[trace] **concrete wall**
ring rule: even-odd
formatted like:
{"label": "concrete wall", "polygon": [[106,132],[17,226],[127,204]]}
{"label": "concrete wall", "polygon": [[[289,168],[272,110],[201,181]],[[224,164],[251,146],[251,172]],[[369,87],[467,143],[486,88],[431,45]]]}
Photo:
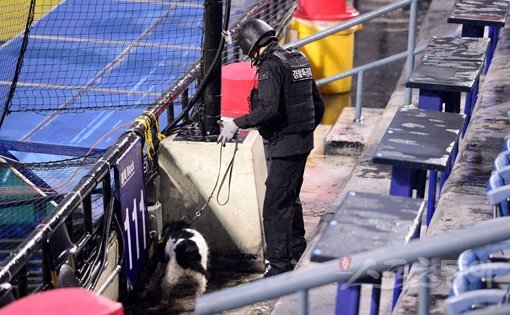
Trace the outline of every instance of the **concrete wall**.
{"label": "concrete wall", "polygon": [[256,131],[250,131],[239,145],[235,157],[231,182],[229,188],[229,177],[227,176],[218,197],[217,193],[222,179],[234,153],[235,143],[228,143],[222,150],[220,175],[218,175],[220,163],[220,145],[215,143],[182,141],[169,138],[164,140],[158,155],[161,178],[160,191],[160,199],[163,209],[163,223],[166,224],[173,220],[178,220],[184,217],[188,220],[192,220],[198,210],[202,208],[213,191],[216,180],[220,176],[218,184],[208,205],[193,224],[196,229],[203,233],[211,249],[211,265],[221,265],[224,269],[226,264],[237,269],[248,269],[263,270],[263,231],[261,217],[267,172],[263,148],[262,139]]}

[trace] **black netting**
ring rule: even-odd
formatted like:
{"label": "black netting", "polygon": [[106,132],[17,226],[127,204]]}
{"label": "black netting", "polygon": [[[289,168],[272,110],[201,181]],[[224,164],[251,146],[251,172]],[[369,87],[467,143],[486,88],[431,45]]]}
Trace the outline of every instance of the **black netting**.
{"label": "black netting", "polygon": [[[5,41],[0,48],[0,106],[9,105],[8,112],[38,112],[46,114],[73,112],[77,124],[81,111],[132,108],[146,108],[157,103],[174,103],[179,109],[184,103],[183,98],[168,92],[169,88],[185,77],[192,77],[191,83],[186,83],[191,97],[196,89],[199,72],[187,73],[202,57],[203,11],[203,0],[159,1],[121,0],[36,0],[0,0],[1,16],[9,16],[5,23],[0,21],[0,40]],[[82,178],[90,172],[100,155],[92,155],[78,158],[68,157],[59,152],[15,151],[1,145],[0,160],[0,264],[27,235],[34,230],[77,185]],[[239,0],[232,3],[230,24],[231,34],[234,39],[241,23],[251,18],[260,18],[265,20],[281,33],[292,13],[295,4],[293,0]],[[33,116],[28,118],[9,122],[10,129],[3,129],[0,138],[31,146],[30,138],[36,138],[30,128],[40,122],[32,122]],[[48,137],[63,137],[63,147],[70,143],[83,145],[86,150],[98,139],[87,139],[93,128],[86,128],[76,135],[67,131],[68,126],[58,125]],[[100,183],[91,197],[92,218],[95,222],[102,216],[104,207]],[[235,40],[225,47],[223,63],[233,62],[243,58]],[[83,219],[83,209],[74,209],[72,222],[79,227]],[[32,257],[33,271],[40,278],[40,253]],[[99,147],[104,150],[115,142],[115,136],[100,141]],[[20,163],[20,161],[35,161],[44,161],[37,163]],[[112,127],[126,127],[130,123]]]}
{"label": "black netting", "polygon": [[[0,261],[8,255],[13,246],[17,244],[40,223],[45,217],[51,213],[56,206],[63,198],[78,182],[83,176],[89,172],[92,166],[97,160],[98,156],[90,156],[85,159],[79,159],[73,158],[56,162],[24,164],[10,160],[6,162],[0,162],[0,177],[1,181],[0,192]],[[102,213],[102,205],[95,205],[96,213],[92,216],[97,219]]]}
{"label": "black netting", "polygon": [[[153,104],[174,81],[182,76],[200,56],[203,30],[203,0],[171,1],[69,0],[60,2],[47,0],[37,2],[37,12],[44,12],[42,16],[36,16],[30,28],[26,50],[22,56],[23,63],[10,104],[9,112],[24,111],[37,111],[42,112],[60,110],[74,111],[78,110],[135,107],[143,108]],[[0,48],[0,59],[7,69],[1,69],[3,77],[0,83],[0,100],[6,100],[13,82],[15,62],[20,53],[20,48],[26,39],[21,29]],[[19,8],[20,12],[27,16],[28,8]],[[2,34],[6,39],[14,34]]]}
{"label": "black netting", "polygon": [[231,14],[231,26],[232,42],[226,46],[223,56],[223,63],[225,64],[238,61],[240,59],[244,58],[235,38],[236,33],[243,22],[253,18],[262,19],[274,28],[277,32],[277,36],[283,36],[289,21],[292,16],[297,2],[293,0],[266,0],[264,1],[250,1],[251,7],[233,6]]}
{"label": "black netting", "polygon": [[[25,32],[26,23],[30,21],[31,1],[22,1],[6,0],[14,4],[5,7],[5,12],[16,13],[8,27],[0,28],[0,38],[6,41],[0,49],[1,68],[0,93],[0,102],[8,112],[31,111],[51,113],[57,110],[64,111],[97,110],[138,107],[143,108],[153,104],[174,81],[183,76],[202,54],[201,48],[203,32],[203,0],[185,1],[136,1],[98,0],[92,1],[70,0],[59,3],[55,0],[36,1],[34,19],[29,28],[29,32]],[[284,26],[293,10],[296,1],[283,0],[265,1],[234,1],[232,5],[231,24],[234,32],[240,20],[255,17],[263,19],[279,30]],[[233,61],[239,57],[236,41],[226,47],[224,63]],[[19,57],[22,63],[18,78],[15,74]],[[21,48],[26,42],[26,52]]]}

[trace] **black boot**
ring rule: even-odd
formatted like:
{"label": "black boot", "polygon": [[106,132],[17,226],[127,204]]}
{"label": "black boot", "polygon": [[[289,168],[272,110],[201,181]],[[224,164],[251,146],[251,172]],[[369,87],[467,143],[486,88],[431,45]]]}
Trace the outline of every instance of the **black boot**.
{"label": "black boot", "polygon": [[277,262],[271,262],[267,265],[266,270],[264,274],[264,278],[266,278],[280,274],[291,271],[293,270],[293,266],[291,262],[290,261],[284,262],[279,261]]}

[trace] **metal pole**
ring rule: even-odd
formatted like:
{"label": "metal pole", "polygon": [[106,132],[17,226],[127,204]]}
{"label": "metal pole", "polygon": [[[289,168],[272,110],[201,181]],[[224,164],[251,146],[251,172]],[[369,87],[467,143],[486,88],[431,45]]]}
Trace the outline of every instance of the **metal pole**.
{"label": "metal pole", "polygon": [[[204,43],[204,74],[213,65],[215,56],[217,53],[221,40],[222,32],[223,10],[223,0],[205,0],[204,5],[205,10],[204,15],[205,22]],[[218,135],[220,132],[220,127],[217,122],[221,117],[221,66],[218,66],[213,72],[204,92],[204,109],[203,122],[204,136]]]}
{"label": "metal pole", "polygon": [[120,273],[121,267],[122,266],[117,265],[116,267],[108,277],[96,293],[96,295],[102,295],[110,285],[118,274]]}
{"label": "metal pole", "polygon": [[304,289],[306,290],[302,290],[298,291],[298,299],[299,305],[298,314],[301,315],[308,315],[308,290]]}
{"label": "metal pole", "polygon": [[[406,66],[406,81],[410,77],[414,67],[414,52],[416,44],[416,36],[417,14],[417,4],[418,6],[417,0],[412,0],[410,7],[409,25],[408,38],[408,44]],[[412,100],[412,88],[406,88],[404,98],[404,104],[406,105],[411,104]]]}
{"label": "metal pole", "polygon": [[[406,58],[407,54],[407,50],[403,52],[399,53],[361,66],[356,67],[351,69],[329,77],[316,80],[316,83],[319,87],[327,84],[356,74],[361,71],[365,71],[376,68],[380,66],[384,65]],[[423,46],[416,48],[414,53],[417,54],[425,51],[426,47],[424,44]]]}
{"label": "metal pole", "polygon": [[420,258],[418,265],[420,278],[419,285],[419,290],[418,315],[428,315],[430,308],[429,302],[430,304],[430,287],[429,274],[430,270],[429,266],[430,264],[430,260],[424,258]]}
{"label": "metal pole", "polygon": [[412,1],[416,2],[418,0],[401,0],[382,7],[354,18],[350,19],[347,21],[329,29],[315,33],[312,35],[297,41],[288,44],[283,47],[287,48],[292,47],[297,48],[313,42],[315,41],[337,33],[355,26],[359,24],[384,15],[398,9],[409,5]]}
{"label": "metal pole", "polygon": [[362,120],[361,111],[362,113],[362,97],[363,89],[364,71],[361,71],[358,73],[357,80],[356,101],[355,104],[355,116],[354,121],[357,122],[361,122]]}
{"label": "metal pole", "polygon": [[[171,122],[174,121],[175,117],[175,106],[173,101],[171,101],[167,109],[167,122]],[[184,106],[183,107],[184,109]]]}
{"label": "metal pole", "polygon": [[[182,109],[186,108],[189,104],[189,90],[187,87],[186,91],[185,89],[181,95],[181,107]],[[185,121],[189,120],[189,113],[185,113],[183,117],[183,118]]]}

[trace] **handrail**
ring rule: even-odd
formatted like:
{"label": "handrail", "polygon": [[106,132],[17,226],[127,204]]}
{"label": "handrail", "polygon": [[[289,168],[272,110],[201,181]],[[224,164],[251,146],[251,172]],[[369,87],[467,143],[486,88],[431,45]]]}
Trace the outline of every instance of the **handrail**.
{"label": "handrail", "polygon": [[382,16],[395,10],[399,9],[408,5],[412,2],[417,0],[400,0],[367,13],[355,17],[328,29],[315,33],[300,40],[284,45],[284,48],[297,48],[313,42],[324,38],[328,36],[333,35],[339,32],[350,28],[362,23],[378,17]]}
{"label": "handrail", "polygon": [[[510,238],[510,218],[503,217],[480,223],[472,227],[436,235],[423,239],[413,240],[406,244],[390,246],[353,255],[348,272],[340,271],[338,259],[275,276],[268,279],[264,279],[215,292],[205,295],[198,300],[196,308],[197,314],[212,314],[266,300],[283,296],[299,291],[300,300],[306,300],[307,294],[301,293],[312,288],[336,282],[342,282],[347,286],[358,277],[370,277],[374,272],[382,272],[396,267],[394,262],[398,261],[406,264],[410,264],[418,261],[422,263],[432,258],[450,255],[454,253],[459,253],[469,248],[477,247],[505,240]],[[421,299],[426,290],[419,293]],[[428,267],[424,267],[425,272],[428,272]]]}
{"label": "handrail", "polygon": [[[408,40],[407,51],[349,70],[317,81],[318,86],[324,85],[358,73],[358,83],[356,97],[355,121],[360,122],[362,119],[361,111],[362,103],[363,79],[364,71],[370,69],[387,64],[406,57],[406,79],[410,76],[414,67],[414,55],[424,50],[419,49],[415,51],[417,15],[417,0],[400,0],[359,16],[355,17],[328,29],[315,33],[300,40],[284,45],[285,48],[297,48],[324,38],[355,26],[362,23],[384,15],[396,10],[410,5],[410,11]],[[412,92],[412,88],[406,88],[404,96],[404,104],[411,104]]]}
{"label": "handrail", "polygon": [[[332,76],[320,79],[316,81],[317,86],[322,86],[327,84],[353,75],[358,73],[358,84],[356,92],[355,114],[355,118],[354,120],[358,122],[362,120],[361,111],[362,106],[361,99],[362,101],[363,83],[362,83],[364,71],[370,70],[399,60],[405,58],[410,54],[406,51],[365,64],[337,74]],[[413,56],[420,53],[424,52],[426,48],[426,45],[423,45],[414,50]],[[411,99],[408,100],[406,95],[405,104],[411,104]],[[407,71],[406,70],[406,78],[411,74],[407,75]]]}
{"label": "handrail", "polygon": [[[407,51],[403,51],[405,52],[398,53],[391,56],[380,59],[357,67],[350,69],[332,76],[316,80],[316,85],[320,86],[351,76],[359,72],[373,69],[396,61],[405,58],[407,55]],[[413,54],[418,54],[425,51],[427,45],[422,45],[415,50]]]}

